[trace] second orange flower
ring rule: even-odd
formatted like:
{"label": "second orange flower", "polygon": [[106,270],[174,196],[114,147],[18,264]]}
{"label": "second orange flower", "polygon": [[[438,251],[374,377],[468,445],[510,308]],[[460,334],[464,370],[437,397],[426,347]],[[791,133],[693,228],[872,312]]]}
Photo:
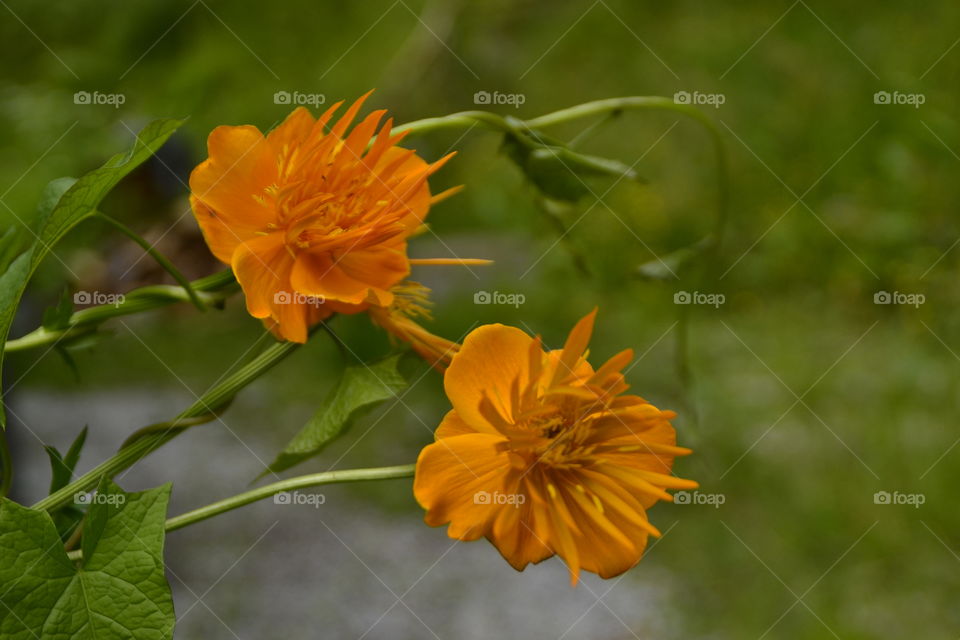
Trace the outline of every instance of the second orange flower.
{"label": "second orange flower", "polygon": [[395,297],[392,288],[406,278],[413,262],[406,254],[406,239],[421,226],[431,204],[447,194],[431,195],[427,180],[451,155],[429,164],[412,150],[397,146],[404,134],[391,135],[391,119],[380,126],[386,111],[373,111],[348,132],[367,96],[361,97],[333,123],[333,116],[343,103],[337,103],[316,119],[304,108],[298,108],[266,136],[255,126],[219,126],[208,138],[209,157],[190,176],[191,204],[209,247],[216,257],[231,266],[245,294],[247,310],[283,339],[304,343],[310,326],[336,312],[355,313],[374,307],[388,307]]}

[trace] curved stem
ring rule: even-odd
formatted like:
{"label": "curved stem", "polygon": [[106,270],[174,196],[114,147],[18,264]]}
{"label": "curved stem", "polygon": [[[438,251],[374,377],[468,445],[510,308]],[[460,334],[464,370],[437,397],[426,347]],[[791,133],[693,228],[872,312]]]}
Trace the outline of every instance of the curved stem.
{"label": "curved stem", "polygon": [[[4,349],[6,353],[26,350],[53,343],[65,337],[77,336],[93,331],[100,324],[111,318],[134,314],[166,306],[174,303],[190,301],[191,297],[189,291],[183,287],[170,285],[151,285],[136,289],[124,295],[122,302],[90,307],[73,313],[64,329],[48,330],[41,327],[21,337],[7,341]],[[233,295],[239,288],[231,270],[227,269],[218,273],[191,282],[192,288],[198,298],[207,306],[217,305]]]}
{"label": "curved stem", "polygon": [[313,487],[326,484],[413,477],[415,469],[414,463],[398,466],[331,471],[295,477],[259,487],[166,520],[166,532],[176,530],[262,499],[284,492]]}
{"label": "curved stem", "polygon": [[193,304],[201,311],[206,311],[205,306],[190,283],[170,261],[152,245],[138,234],[118,220],[102,212],[98,211],[95,216],[117,229],[136,243],[162,267],[184,289]]}
{"label": "curved stem", "polygon": [[[478,111],[459,112],[446,116],[422,119],[395,127],[394,132],[425,133],[437,130],[481,126],[506,133],[550,127],[597,115],[614,115],[627,110],[662,110],[671,111],[694,119],[709,132],[714,146],[717,169],[717,220],[710,240],[715,256],[718,253],[728,221],[729,197],[728,171],[725,145],[722,133],[708,116],[694,106],[678,103],[669,98],[657,96],[633,96],[597,100],[557,111],[525,121],[512,118],[506,118],[490,112]],[[519,136],[519,141],[524,142],[527,138]]]}
{"label": "curved stem", "polygon": [[70,502],[77,493],[90,490],[97,485],[102,477],[111,478],[121,471],[128,468],[150,453],[189,428],[192,419],[213,413],[241,390],[300,347],[299,343],[283,342],[274,344],[249,363],[215,386],[172,420],[168,428],[146,434],[120,450],[112,457],[69,484],[32,506],[36,509],[53,510]]}
{"label": "curved stem", "polygon": [[[295,477],[253,489],[168,519],[165,524],[165,531],[170,532],[206,520],[215,516],[280,493],[328,484],[413,477],[415,470],[415,464],[386,467],[353,469],[325,472]],[[67,554],[73,560],[82,559],[82,551],[76,550]]]}
{"label": "curved stem", "polygon": [[181,418],[170,421],[152,424],[139,429],[132,434],[122,443],[120,448],[123,449],[128,447],[138,440],[146,436],[174,429],[184,429],[210,422],[218,418],[220,414],[228,407],[231,399],[228,399],[223,407],[219,407],[209,413],[192,418]]}
{"label": "curved stem", "polygon": [[427,118],[400,125],[393,128],[392,133],[410,133],[414,134],[430,132],[436,130],[472,127],[480,125],[490,129],[508,132],[513,129],[502,116],[490,112],[480,111],[466,111],[439,117]]}
{"label": "curved stem", "polygon": [[714,249],[718,250],[728,221],[729,199],[729,188],[726,152],[724,140],[721,132],[709,117],[692,105],[680,104],[669,98],[656,96],[634,96],[597,100],[561,110],[525,121],[526,126],[533,128],[540,128],[552,126],[591,116],[615,113],[627,110],[640,110],[647,109],[672,111],[694,119],[708,130],[713,142],[717,166],[717,219],[713,236]]}

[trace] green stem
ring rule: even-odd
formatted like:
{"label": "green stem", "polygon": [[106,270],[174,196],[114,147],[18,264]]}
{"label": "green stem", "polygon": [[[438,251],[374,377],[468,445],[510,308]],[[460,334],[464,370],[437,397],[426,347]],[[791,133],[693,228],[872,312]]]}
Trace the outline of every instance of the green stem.
{"label": "green stem", "polygon": [[[708,116],[692,105],[680,104],[669,98],[656,96],[632,96],[598,100],[560,110],[525,121],[503,117],[493,113],[481,111],[460,112],[441,117],[422,119],[396,127],[394,131],[420,134],[437,130],[470,127],[480,125],[486,128],[514,134],[519,131],[540,129],[598,115],[615,115],[626,110],[660,110],[671,111],[693,119],[703,126],[710,134],[715,151],[717,171],[717,219],[710,240],[714,255],[718,255],[721,243],[727,226],[729,213],[729,191],[728,170],[725,145],[722,133]],[[526,136],[516,136],[520,142],[526,141]]]}
{"label": "green stem", "polygon": [[214,413],[243,388],[258,378],[298,348],[300,343],[282,342],[272,345],[249,363],[215,386],[171,421],[168,428],[147,433],[119,451],[112,457],[61,489],[32,506],[36,509],[54,510],[70,502],[77,493],[87,491],[96,486],[102,477],[111,478],[121,471],[128,468],[150,453],[189,428],[193,419]]}
{"label": "green stem", "polygon": [[[167,285],[150,285],[128,292],[119,303],[94,306],[73,313],[64,329],[48,330],[41,327],[19,338],[7,341],[4,349],[6,353],[25,350],[54,343],[62,338],[82,335],[95,330],[98,325],[112,318],[144,312],[179,302],[191,301],[191,296],[189,290],[179,286]],[[231,270],[227,270],[196,280],[191,283],[194,294],[206,305],[210,306],[220,304],[239,289]]]}
{"label": "green stem", "polygon": [[480,111],[464,111],[445,116],[421,119],[393,128],[393,133],[401,133],[408,132],[414,134],[418,134],[445,129],[452,129],[473,127],[479,125],[489,129],[511,132],[513,129],[504,118],[495,113]]}
{"label": "green stem", "polygon": [[112,226],[134,241],[180,284],[187,294],[194,305],[201,311],[206,311],[205,306],[190,283],[182,274],[165,256],[138,234],[121,222],[106,214],[98,211],[95,216]]}
{"label": "green stem", "polygon": [[415,470],[414,464],[386,467],[355,469],[325,472],[295,477],[259,487],[166,520],[166,532],[176,530],[251,503],[280,493],[327,484],[412,477]]}
{"label": "green stem", "polygon": [[549,127],[587,117],[615,113],[627,110],[663,110],[675,112],[695,120],[709,132],[713,143],[716,158],[717,172],[717,219],[713,236],[714,251],[718,251],[728,221],[729,199],[729,189],[728,172],[725,143],[721,132],[709,117],[692,105],[680,104],[669,98],[654,96],[634,96],[597,100],[561,110],[525,121],[526,126],[533,128]]}
{"label": "green stem", "polygon": [[0,498],[6,497],[9,493],[11,487],[13,476],[13,463],[5,431],[0,428]]}
{"label": "green stem", "polygon": [[[415,464],[385,467],[354,469],[325,472],[295,477],[259,487],[168,519],[165,524],[165,531],[170,532],[206,520],[215,516],[280,493],[319,486],[327,484],[405,478],[414,476]],[[73,560],[79,560],[82,556],[80,549],[67,554]]]}

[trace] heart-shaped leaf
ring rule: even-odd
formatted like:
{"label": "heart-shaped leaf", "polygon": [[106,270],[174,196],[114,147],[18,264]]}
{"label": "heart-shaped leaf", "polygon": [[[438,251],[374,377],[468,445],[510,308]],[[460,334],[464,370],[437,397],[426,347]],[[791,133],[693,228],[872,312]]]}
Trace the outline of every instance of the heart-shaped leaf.
{"label": "heart-shaped leaf", "polygon": [[164,529],[170,485],[144,492],[129,494],[105,479],[97,493],[87,498],[90,505],[82,539],[82,559],[76,564],[68,556],[47,512],[27,508],[5,499],[0,504],[0,636],[6,640],[27,640],[65,638],[76,640],[169,640],[172,636],[175,619],[170,589],[165,577],[163,558]]}

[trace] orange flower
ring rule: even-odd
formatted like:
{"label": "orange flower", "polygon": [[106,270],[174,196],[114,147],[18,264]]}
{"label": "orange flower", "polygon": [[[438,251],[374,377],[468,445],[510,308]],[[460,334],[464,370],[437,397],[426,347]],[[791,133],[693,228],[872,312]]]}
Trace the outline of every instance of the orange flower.
{"label": "orange flower", "polygon": [[418,502],[427,510],[425,521],[433,527],[449,523],[448,536],[469,541],[485,535],[517,571],[556,554],[564,559],[575,585],[581,568],[607,578],[623,573],[640,560],[649,535],[660,535],[648,521],[646,510],[659,500],[673,500],[665,488],[696,488],[698,483],[670,475],[674,457],[691,453],[689,449],[675,446],[675,432],[669,421],[676,414],[660,410],[636,395],[621,395],[628,387],[620,370],[633,358],[632,350],[624,350],[595,371],[585,359],[596,310],[577,322],[562,350],[544,352],[539,338],[500,324],[482,326],[468,335],[446,372],[443,384],[453,406],[436,431],[436,441],[423,449],[417,461],[414,489]]}
{"label": "orange flower", "polygon": [[449,159],[449,155],[430,165],[411,150],[396,146],[404,134],[391,135],[392,119],[379,126],[386,111],[374,111],[347,133],[368,94],[356,101],[332,126],[327,126],[342,103],[335,104],[316,120],[306,108],[298,108],[266,136],[253,126],[220,126],[213,130],[208,139],[208,158],[190,174],[191,205],[212,253],[232,268],[244,292],[249,313],[264,322],[278,337],[299,342],[306,341],[308,327],[336,312],[354,313],[366,310],[370,305],[389,306],[393,300],[391,288],[407,276],[413,263],[406,254],[406,239],[421,226],[431,204],[453,191],[432,197],[426,180]]}

